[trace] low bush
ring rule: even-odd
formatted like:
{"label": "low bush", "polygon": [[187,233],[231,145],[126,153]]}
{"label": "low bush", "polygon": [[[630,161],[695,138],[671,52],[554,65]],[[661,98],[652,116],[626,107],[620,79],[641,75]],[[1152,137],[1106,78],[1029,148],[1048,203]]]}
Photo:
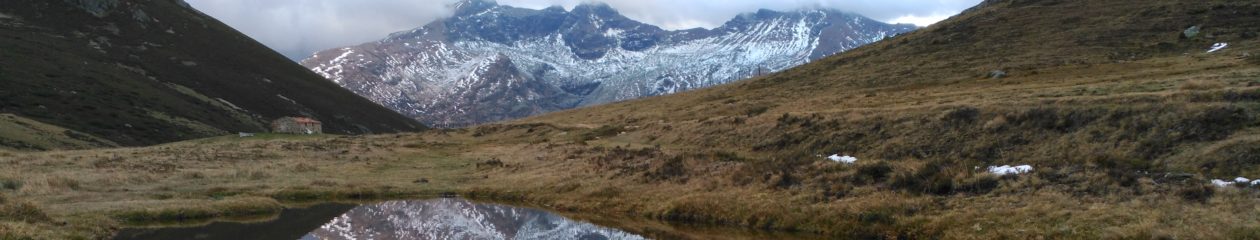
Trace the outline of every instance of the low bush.
{"label": "low bush", "polygon": [[758,105],[747,108],[744,112],[745,116],[750,117],[752,117],[760,115],[767,112],[771,107],[772,106],[766,105]]}
{"label": "low bush", "polygon": [[495,158],[487,160],[476,163],[476,168],[481,170],[499,168],[506,166],[506,165],[502,160]]}
{"label": "low bush", "polygon": [[0,190],[18,190],[22,187],[23,183],[22,181],[14,179],[4,178],[0,178]]}
{"label": "low bush", "polygon": [[857,166],[855,173],[851,178],[851,181],[860,184],[871,184],[885,181],[893,171],[892,166],[885,162],[879,162],[871,164],[864,164]]}
{"label": "low bush", "polygon": [[600,127],[584,133],[579,136],[578,142],[581,142],[593,140],[601,138],[615,136],[624,131],[624,127],[616,125],[604,125]]}
{"label": "low bush", "polygon": [[888,181],[892,188],[914,193],[941,195],[949,195],[962,193],[977,194],[987,193],[998,187],[1001,179],[995,175],[984,173],[977,174],[967,170],[960,170],[939,162],[930,162],[913,172],[900,173]]}
{"label": "low bush", "polygon": [[1215,194],[1216,189],[1212,186],[1200,185],[1202,186],[1192,186],[1183,188],[1177,191],[1177,195],[1183,199],[1187,201],[1202,203],[1207,203]]}
{"label": "low bush", "polygon": [[11,199],[7,199],[2,195],[0,195],[0,221],[16,221],[32,223],[39,222],[47,222],[52,221],[50,217],[46,215],[43,211],[36,206],[30,203]]}

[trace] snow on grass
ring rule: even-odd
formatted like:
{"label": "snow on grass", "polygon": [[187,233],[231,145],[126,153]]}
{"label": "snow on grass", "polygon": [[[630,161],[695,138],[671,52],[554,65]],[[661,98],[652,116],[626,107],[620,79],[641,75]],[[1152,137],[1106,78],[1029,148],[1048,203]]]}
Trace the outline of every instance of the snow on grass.
{"label": "snow on grass", "polygon": [[1215,179],[1211,180],[1211,184],[1218,187],[1243,186],[1260,186],[1260,179],[1253,180],[1243,177],[1238,177],[1230,181],[1219,179]]}
{"label": "snow on grass", "polygon": [[827,159],[837,162],[849,164],[852,164],[856,162],[857,158],[851,156],[845,155],[846,156],[841,156],[837,154],[833,154],[833,155],[827,157]]}
{"label": "snow on grass", "polygon": [[1001,176],[1011,174],[1015,174],[1015,175],[1032,172],[1034,168],[1029,165],[1022,165],[1016,166],[1004,165],[1002,166],[992,166],[988,167],[988,171],[993,174]]}
{"label": "snow on grass", "polygon": [[1228,47],[1228,43],[1215,43],[1207,52],[1207,53],[1211,53],[1219,51],[1227,47]]}
{"label": "snow on grass", "polygon": [[1219,187],[1226,187],[1233,186],[1234,184],[1234,182],[1226,181],[1218,179],[1213,179],[1211,182],[1211,184],[1216,186]]}

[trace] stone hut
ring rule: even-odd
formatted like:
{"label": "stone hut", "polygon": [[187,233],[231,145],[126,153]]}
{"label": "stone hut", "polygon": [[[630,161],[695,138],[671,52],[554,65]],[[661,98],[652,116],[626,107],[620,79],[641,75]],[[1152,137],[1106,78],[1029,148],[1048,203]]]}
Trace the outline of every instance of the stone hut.
{"label": "stone hut", "polygon": [[314,119],[303,117],[286,117],[275,120],[271,123],[272,133],[303,134],[322,134],[322,123]]}

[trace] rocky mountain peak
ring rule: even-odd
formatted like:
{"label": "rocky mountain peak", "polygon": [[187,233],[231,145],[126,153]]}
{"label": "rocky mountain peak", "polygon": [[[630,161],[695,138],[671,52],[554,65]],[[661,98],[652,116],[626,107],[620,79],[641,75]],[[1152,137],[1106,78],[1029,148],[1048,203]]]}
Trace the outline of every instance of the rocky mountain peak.
{"label": "rocky mountain peak", "polygon": [[831,12],[813,11],[780,12],[767,10],[741,15],[718,29],[669,31],[625,17],[607,4],[586,3],[567,11],[559,7],[538,10],[499,5],[487,0],[467,0],[459,3],[458,15],[388,39],[354,47],[329,50],[307,60],[303,64],[339,84],[405,114],[439,127],[455,127],[516,118],[565,109],[677,92],[725,83],[788,68],[915,29],[911,27],[886,24],[856,15],[833,19]]}
{"label": "rocky mountain peak", "polygon": [[592,16],[615,17],[623,17],[620,13],[609,5],[605,3],[593,2],[587,2],[579,5],[575,7],[570,12],[575,15],[583,16],[594,15]]}
{"label": "rocky mountain peak", "polygon": [[455,12],[455,16],[464,16],[471,15],[487,11],[494,8],[500,5],[494,0],[461,0],[453,5]]}

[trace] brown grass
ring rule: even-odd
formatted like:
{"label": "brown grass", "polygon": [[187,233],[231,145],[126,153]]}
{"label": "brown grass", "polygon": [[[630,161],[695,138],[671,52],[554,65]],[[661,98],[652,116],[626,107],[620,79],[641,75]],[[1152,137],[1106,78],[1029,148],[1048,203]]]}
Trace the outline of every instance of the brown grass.
{"label": "brown grass", "polygon": [[[391,135],[373,137],[378,140],[391,139],[390,143],[353,137],[271,137],[255,139],[225,138],[193,141],[145,148],[19,153],[0,159],[0,164],[13,167],[0,170],[0,193],[13,200],[3,206],[5,217],[0,220],[0,226],[14,229],[22,235],[43,238],[97,238],[107,236],[120,225],[164,223],[198,223],[221,218],[261,217],[276,214],[282,205],[277,201],[300,202],[424,197],[457,190],[456,186],[467,179],[472,166],[464,165],[462,158],[450,153],[463,151],[461,145],[448,144],[422,149],[409,149],[401,146],[412,141],[439,142],[429,135],[414,135],[399,139]],[[29,219],[38,211],[51,221],[7,221],[9,215],[20,215],[22,219]],[[55,231],[68,228],[48,225],[64,221],[74,231]],[[425,184],[413,183],[416,175],[422,175],[430,181]]]}

